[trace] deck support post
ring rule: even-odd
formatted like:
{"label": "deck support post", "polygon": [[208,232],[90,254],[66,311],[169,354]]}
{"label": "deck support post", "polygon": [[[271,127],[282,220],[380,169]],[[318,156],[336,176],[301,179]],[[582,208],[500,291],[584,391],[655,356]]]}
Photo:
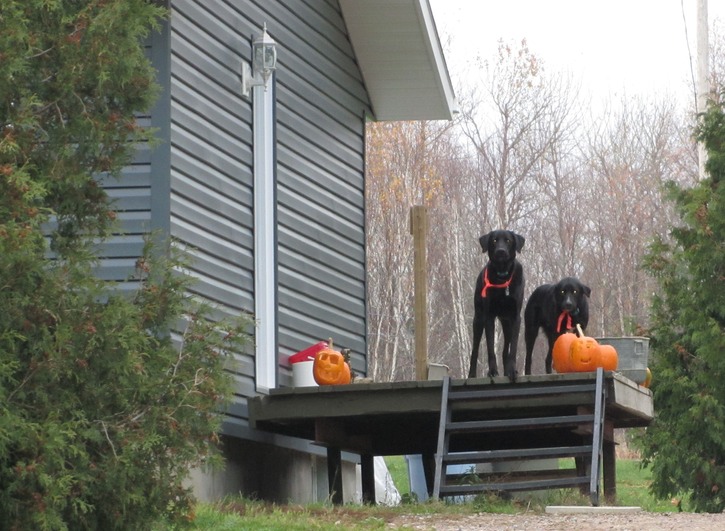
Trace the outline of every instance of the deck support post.
{"label": "deck support post", "polygon": [[608,504],[613,505],[617,500],[617,459],[615,451],[616,445],[613,440],[605,438],[602,450],[602,479],[604,490],[604,498]]}
{"label": "deck support post", "polygon": [[369,454],[360,454],[361,464],[361,481],[362,503],[375,505],[376,501],[375,491],[374,462],[374,456]]}
{"label": "deck support post", "polygon": [[342,466],[341,451],[339,448],[327,447],[328,480],[329,486],[330,500],[334,505],[343,505],[343,499]]}

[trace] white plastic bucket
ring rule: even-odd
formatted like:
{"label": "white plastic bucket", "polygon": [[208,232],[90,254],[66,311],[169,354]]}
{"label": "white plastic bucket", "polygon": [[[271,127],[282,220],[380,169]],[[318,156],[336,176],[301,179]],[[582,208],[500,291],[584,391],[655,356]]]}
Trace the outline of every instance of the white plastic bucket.
{"label": "white plastic bucket", "polygon": [[300,361],[292,364],[292,376],[293,386],[298,387],[313,386],[317,386],[313,373],[313,367],[314,361]]}
{"label": "white plastic bucket", "polygon": [[328,347],[328,342],[321,341],[289,357],[288,361],[292,369],[292,382],[294,387],[318,386],[314,378],[313,371],[313,367],[315,355],[322,350]]}

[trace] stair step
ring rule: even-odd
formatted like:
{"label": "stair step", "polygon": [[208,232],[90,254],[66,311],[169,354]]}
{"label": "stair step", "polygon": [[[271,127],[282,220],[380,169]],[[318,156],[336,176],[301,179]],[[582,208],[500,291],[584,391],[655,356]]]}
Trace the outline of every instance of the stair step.
{"label": "stair step", "polygon": [[450,433],[478,432],[507,430],[512,428],[525,429],[536,429],[554,427],[578,426],[580,424],[591,424],[594,420],[594,415],[590,414],[582,415],[569,415],[550,417],[542,417],[511,419],[506,419],[475,421],[464,421],[450,422],[445,425],[446,431]]}
{"label": "stair step", "polygon": [[514,481],[490,483],[485,483],[461,485],[445,485],[440,487],[440,496],[449,496],[473,494],[482,492],[501,491],[507,492],[533,490],[576,487],[582,485],[588,485],[590,482],[590,476],[576,476],[578,477],[532,480]]}
{"label": "stair step", "polygon": [[573,446],[546,448],[518,449],[509,449],[485,451],[467,452],[460,452],[443,455],[443,464],[466,464],[520,460],[523,459],[529,460],[587,456],[592,456],[593,445],[583,445],[581,446]]}
{"label": "stair step", "polygon": [[515,387],[498,389],[476,390],[449,390],[448,401],[463,401],[487,399],[518,398],[526,398],[561,395],[580,393],[591,393],[595,391],[596,387],[595,383],[579,383],[581,384],[559,385],[546,387],[526,388],[521,389]]}
{"label": "stair step", "polygon": [[[579,472],[574,468],[546,468],[530,470],[526,469],[517,469],[513,466],[508,470],[502,466],[500,470],[493,469],[489,471],[477,471],[472,467],[462,472],[458,472],[447,474],[445,484],[451,486],[471,484],[496,484],[504,481],[511,482],[516,482],[534,480],[549,480],[565,478],[575,478],[579,477]],[[506,464],[513,465],[517,462],[506,462]]]}

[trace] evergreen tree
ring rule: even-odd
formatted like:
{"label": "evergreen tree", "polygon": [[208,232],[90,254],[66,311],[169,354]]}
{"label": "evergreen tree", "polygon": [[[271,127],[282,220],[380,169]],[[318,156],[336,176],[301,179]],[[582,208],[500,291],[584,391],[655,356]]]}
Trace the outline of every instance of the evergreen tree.
{"label": "evergreen tree", "polygon": [[690,188],[669,184],[669,191],[683,222],[671,231],[671,242],[658,241],[652,247],[645,266],[658,282],[660,291],[654,296],[651,334],[651,348],[653,359],[653,392],[656,417],[643,438],[644,463],[653,469],[653,493],[662,498],[684,496],[696,511],[722,512],[725,508],[725,185],[725,114],[722,104],[712,103],[703,117],[698,132],[698,140],[704,142],[708,156],[706,167],[709,176]]}
{"label": "evergreen tree", "polygon": [[135,117],[148,109],[154,98],[154,72],[144,54],[143,41],[164,13],[148,0],[92,0],[84,1],[4,0],[0,5],[0,529],[146,529],[163,515],[176,523],[191,516],[192,499],[183,482],[190,467],[206,463],[215,456],[220,405],[229,394],[230,382],[224,371],[225,352],[242,347],[246,323],[212,323],[205,308],[188,298],[188,279],[180,274],[184,258],[169,248],[146,248],[130,288],[107,284],[94,276],[94,246],[114,229],[114,212],[100,181],[114,178],[129,161],[136,143],[151,140],[151,133],[138,125]]}

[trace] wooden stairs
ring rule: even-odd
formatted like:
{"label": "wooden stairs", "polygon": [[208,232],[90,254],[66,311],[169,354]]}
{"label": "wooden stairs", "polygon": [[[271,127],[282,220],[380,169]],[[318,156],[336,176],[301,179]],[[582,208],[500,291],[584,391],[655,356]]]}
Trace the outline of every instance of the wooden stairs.
{"label": "wooden stairs", "polygon": [[[440,418],[434,476],[433,498],[470,495],[486,492],[509,492],[576,487],[588,494],[593,506],[599,506],[601,462],[603,442],[606,394],[603,369],[597,369],[596,378],[589,381],[563,382],[545,386],[497,385],[484,389],[451,389],[449,376],[443,380]],[[559,458],[575,458],[575,469],[558,469]],[[501,418],[496,416],[497,409],[510,412]],[[460,473],[461,465],[466,465],[468,472]],[[507,408],[496,408],[504,402]]]}

